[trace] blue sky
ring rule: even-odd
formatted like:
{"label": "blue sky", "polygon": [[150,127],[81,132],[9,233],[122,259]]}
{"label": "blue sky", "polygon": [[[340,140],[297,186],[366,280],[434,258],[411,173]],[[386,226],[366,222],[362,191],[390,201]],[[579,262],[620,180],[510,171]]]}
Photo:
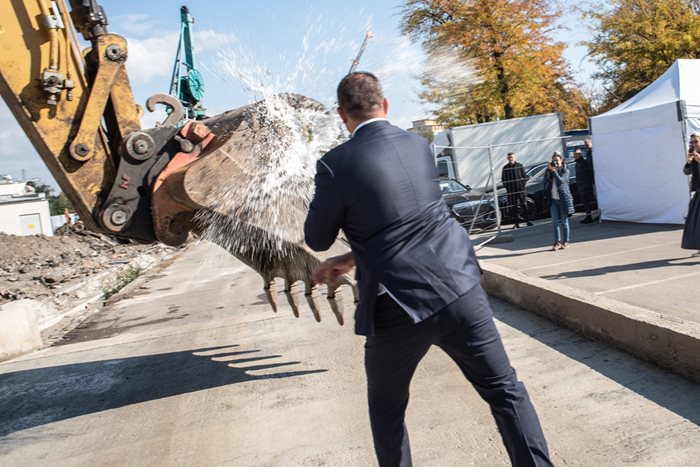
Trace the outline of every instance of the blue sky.
{"label": "blue sky", "polygon": [[[348,70],[359,49],[366,31],[371,30],[374,34],[362,58],[359,68],[379,74],[390,102],[389,120],[402,127],[411,127],[411,121],[430,117],[430,107],[419,102],[420,85],[415,77],[423,68],[423,55],[419,46],[409,43],[398,31],[400,2],[391,0],[356,0],[352,2],[275,0],[263,0],[256,2],[197,0],[187,4],[194,19],[196,57],[206,83],[205,106],[210,116],[259,100],[259,89],[269,92],[299,92],[332,107],[336,83]],[[109,30],[127,38],[129,46],[128,72],[137,102],[143,104],[150,95],[168,91],[179,31],[179,9],[183,2],[161,0],[140,2],[104,0],[100,1],[110,21]],[[0,174],[9,174],[16,178],[37,178],[59,188],[7,109],[0,100]],[[568,29],[557,33],[557,38],[570,45],[566,53],[580,83],[587,85],[593,67],[585,58],[585,49],[576,44],[590,35],[571,8],[561,21]],[[163,119],[163,113],[145,115],[142,123],[146,128]]]}

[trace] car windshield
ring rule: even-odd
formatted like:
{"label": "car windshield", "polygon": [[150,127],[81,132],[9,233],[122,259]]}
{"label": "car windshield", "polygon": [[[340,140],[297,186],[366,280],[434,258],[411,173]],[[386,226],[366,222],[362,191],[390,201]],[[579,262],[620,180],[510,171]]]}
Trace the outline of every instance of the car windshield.
{"label": "car windshield", "polygon": [[440,190],[442,194],[458,193],[468,191],[465,187],[458,182],[451,180],[440,180],[439,184],[440,186]]}

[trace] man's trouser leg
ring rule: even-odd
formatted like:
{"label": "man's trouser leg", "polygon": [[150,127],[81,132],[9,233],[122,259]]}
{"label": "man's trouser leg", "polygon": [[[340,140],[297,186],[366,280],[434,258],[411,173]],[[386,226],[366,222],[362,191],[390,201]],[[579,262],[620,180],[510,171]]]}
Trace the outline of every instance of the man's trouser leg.
{"label": "man's trouser leg", "polygon": [[518,198],[518,210],[523,213],[523,217],[525,221],[525,222],[530,223],[528,210],[527,199],[525,192],[521,192]]}
{"label": "man's trouser leg", "polygon": [[365,346],[365,365],[367,377],[369,410],[370,419],[376,455],[381,467],[398,466],[407,467],[412,465],[408,435],[404,422],[405,411],[409,400],[409,384],[418,364],[430,347],[429,339],[416,331],[418,326],[410,318],[387,293],[378,297],[375,312],[375,336],[368,337]]}
{"label": "man's trouser leg", "polygon": [[437,344],[457,363],[463,373],[490,407],[513,465],[518,467],[525,466],[551,466],[546,442],[536,413],[524,385],[518,381],[514,370],[511,366],[500,337],[492,318],[492,314],[487,295],[479,284],[434,317],[439,324],[440,338]]}
{"label": "man's trouser leg", "polygon": [[518,203],[518,194],[514,192],[507,192],[507,212],[510,218],[514,224],[519,224]]}

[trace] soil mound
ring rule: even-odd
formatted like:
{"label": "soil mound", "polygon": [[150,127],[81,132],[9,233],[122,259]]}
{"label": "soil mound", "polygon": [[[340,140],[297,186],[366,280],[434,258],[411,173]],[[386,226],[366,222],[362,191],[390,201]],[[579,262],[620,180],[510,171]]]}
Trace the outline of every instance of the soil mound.
{"label": "soil mound", "polygon": [[27,236],[17,236],[0,233],[0,304],[14,300],[26,298],[55,301],[65,290],[69,283],[92,276],[121,264],[127,263],[137,256],[152,250],[160,250],[169,248],[158,244],[148,245],[122,242],[107,236],[70,227],[58,229],[57,235],[52,237],[43,235]]}

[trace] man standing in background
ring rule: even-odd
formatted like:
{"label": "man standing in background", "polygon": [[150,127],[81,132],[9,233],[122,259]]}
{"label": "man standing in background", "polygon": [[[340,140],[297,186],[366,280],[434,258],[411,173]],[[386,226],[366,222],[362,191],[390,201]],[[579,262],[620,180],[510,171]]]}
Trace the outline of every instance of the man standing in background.
{"label": "man standing in background", "polygon": [[[516,161],[516,155],[512,152],[507,153],[507,164],[503,166],[502,173],[502,182],[507,192],[507,202],[510,216],[514,221],[514,228],[520,228],[519,221],[524,220],[529,227],[533,225],[529,220],[525,187],[528,178],[525,173],[524,167]],[[525,215],[521,218],[521,212]]]}
{"label": "man standing in background", "polygon": [[[587,224],[594,222],[592,215],[593,204],[595,203],[595,197],[593,184],[594,178],[592,160],[592,155],[584,157],[580,148],[574,151],[574,156],[576,167],[576,184],[580,200],[583,204],[586,216],[580,223]],[[590,148],[590,140],[588,140],[589,154],[593,154]]]}

